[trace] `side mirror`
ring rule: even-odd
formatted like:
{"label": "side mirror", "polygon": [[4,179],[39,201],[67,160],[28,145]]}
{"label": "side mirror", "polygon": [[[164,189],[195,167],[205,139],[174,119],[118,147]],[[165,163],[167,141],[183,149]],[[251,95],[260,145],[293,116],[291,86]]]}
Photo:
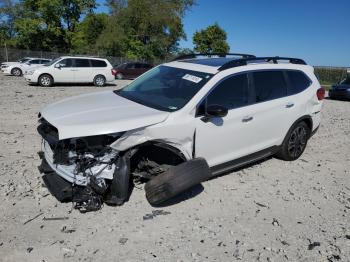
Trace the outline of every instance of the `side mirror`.
{"label": "side mirror", "polygon": [[58,69],[61,69],[62,65],[60,63],[56,63],[54,67]]}
{"label": "side mirror", "polygon": [[225,117],[228,113],[228,109],[226,107],[219,105],[208,105],[206,111],[207,116],[212,117]]}

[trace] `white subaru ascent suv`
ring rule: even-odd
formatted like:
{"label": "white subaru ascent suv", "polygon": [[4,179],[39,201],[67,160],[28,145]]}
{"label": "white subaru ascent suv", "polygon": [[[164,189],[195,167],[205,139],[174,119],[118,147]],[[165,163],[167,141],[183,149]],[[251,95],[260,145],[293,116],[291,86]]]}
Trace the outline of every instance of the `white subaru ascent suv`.
{"label": "white subaru ascent suv", "polygon": [[[46,173],[44,180],[53,194],[61,201],[72,200],[88,210],[96,210],[102,201],[113,205],[120,205],[128,199],[133,182],[146,182],[145,188],[147,200],[153,205],[158,205],[189,188],[213,176],[228,172],[258,160],[274,155],[279,158],[289,161],[298,159],[303,152],[311,135],[316,131],[320,124],[322,102],[325,92],[321,87],[314,73],[314,69],[301,59],[280,57],[259,57],[243,54],[221,54],[216,57],[197,54],[180,57],[174,61],[157,66],[141,76],[122,89],[82,95],[66,99],[47,106],[40,112],[38,130],[42,137],[42,172]],[[72,193],[71,183],[76,185]]]}

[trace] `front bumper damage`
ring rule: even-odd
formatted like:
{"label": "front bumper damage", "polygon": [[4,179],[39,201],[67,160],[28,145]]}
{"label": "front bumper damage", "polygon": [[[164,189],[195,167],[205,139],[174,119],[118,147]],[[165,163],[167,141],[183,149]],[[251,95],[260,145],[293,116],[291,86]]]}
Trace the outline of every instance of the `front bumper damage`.
{"label": "front bumper damage", "polygon": [[[72,201],[79,210],[83,212],[92,211],[99,209],[103,202],[112,205],[121,205],[128,200],[130,191],[130,186],[128,158],[128,154],[122,154],[106,145],[100,146],[101,137],[71,139],[63,141],[58,139],[57,133],[54,127],[44,120],[38,128],[38,132],[42,137],[42,150],[39,154],[42,160],[42,164],[39,168],[40,172],[44,174],[43,179],[45,184],[51,193],[61,202]],[[119,137],[117,136],[109,136],[113,141]],[[108,140],[103,143],[108,145]],[[82,143],[85,143],[82,147]]]}

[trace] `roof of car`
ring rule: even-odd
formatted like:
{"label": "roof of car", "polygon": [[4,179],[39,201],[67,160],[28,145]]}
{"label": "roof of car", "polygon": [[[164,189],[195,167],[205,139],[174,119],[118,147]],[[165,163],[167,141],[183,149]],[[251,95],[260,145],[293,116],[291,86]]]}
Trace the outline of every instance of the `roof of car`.
{"label": "roof of car", "polygon": [[61,58],[66,58],[81,59],[94,59],[105,60],[107,59],[99,57],[85,56],[61,56]]}
{"label": "roof of car", "polygon": [[197,71],[201,71],[214,74],[227,69],[241,67],[251,68],[253,65],[255,69],[256,68],[284,68],[288,69],[307,68],[313,68],[307,65],[304,60],[298,58],[280,57],[277,56],[273,57],[255,57],[254,55],[240,54],[226,54],[218,55],[218,57],[207,57],[203,58],[203,56],[208,56],[208,54],[189,54],[191,55],[180,56],[179,58],[175,58],[172,62],[167,63],[167,65],[180,68]]}

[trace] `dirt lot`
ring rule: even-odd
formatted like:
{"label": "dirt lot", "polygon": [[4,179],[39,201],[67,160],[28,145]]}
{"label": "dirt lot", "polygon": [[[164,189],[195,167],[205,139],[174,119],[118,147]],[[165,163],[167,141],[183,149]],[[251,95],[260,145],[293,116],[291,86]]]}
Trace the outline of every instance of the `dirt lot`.
{"label": "dirt lot", "polygon": [[[143,188],[135,188],[128,203],[120,207],[105,206],[98,212],[82,214],[72,208],[71,204],[60,204],[42,185],[42,180],[37,168],[40,162],[37,153],[40,148],[40,138],[36,131],[38,110],[47,104],[68,96],[102,90],[91,86],[61,86],[50,88],[28,86],[22,79],[0,75],[0,137],[1,141],[0,156],[0,261],[7,261],[215,261],[350,261],[350,102],[326,100],[324,104],[323,121],[318,133],[311,139],[303,156],[296,162],[284,162],[273,158],[237,172],[208,181],[185,195],[185,200],[174,205],[158,209],[151,207],[145,199]],[[110,86],[103,89],[114,89],[124,84],[118,81],[117,86]]]}

